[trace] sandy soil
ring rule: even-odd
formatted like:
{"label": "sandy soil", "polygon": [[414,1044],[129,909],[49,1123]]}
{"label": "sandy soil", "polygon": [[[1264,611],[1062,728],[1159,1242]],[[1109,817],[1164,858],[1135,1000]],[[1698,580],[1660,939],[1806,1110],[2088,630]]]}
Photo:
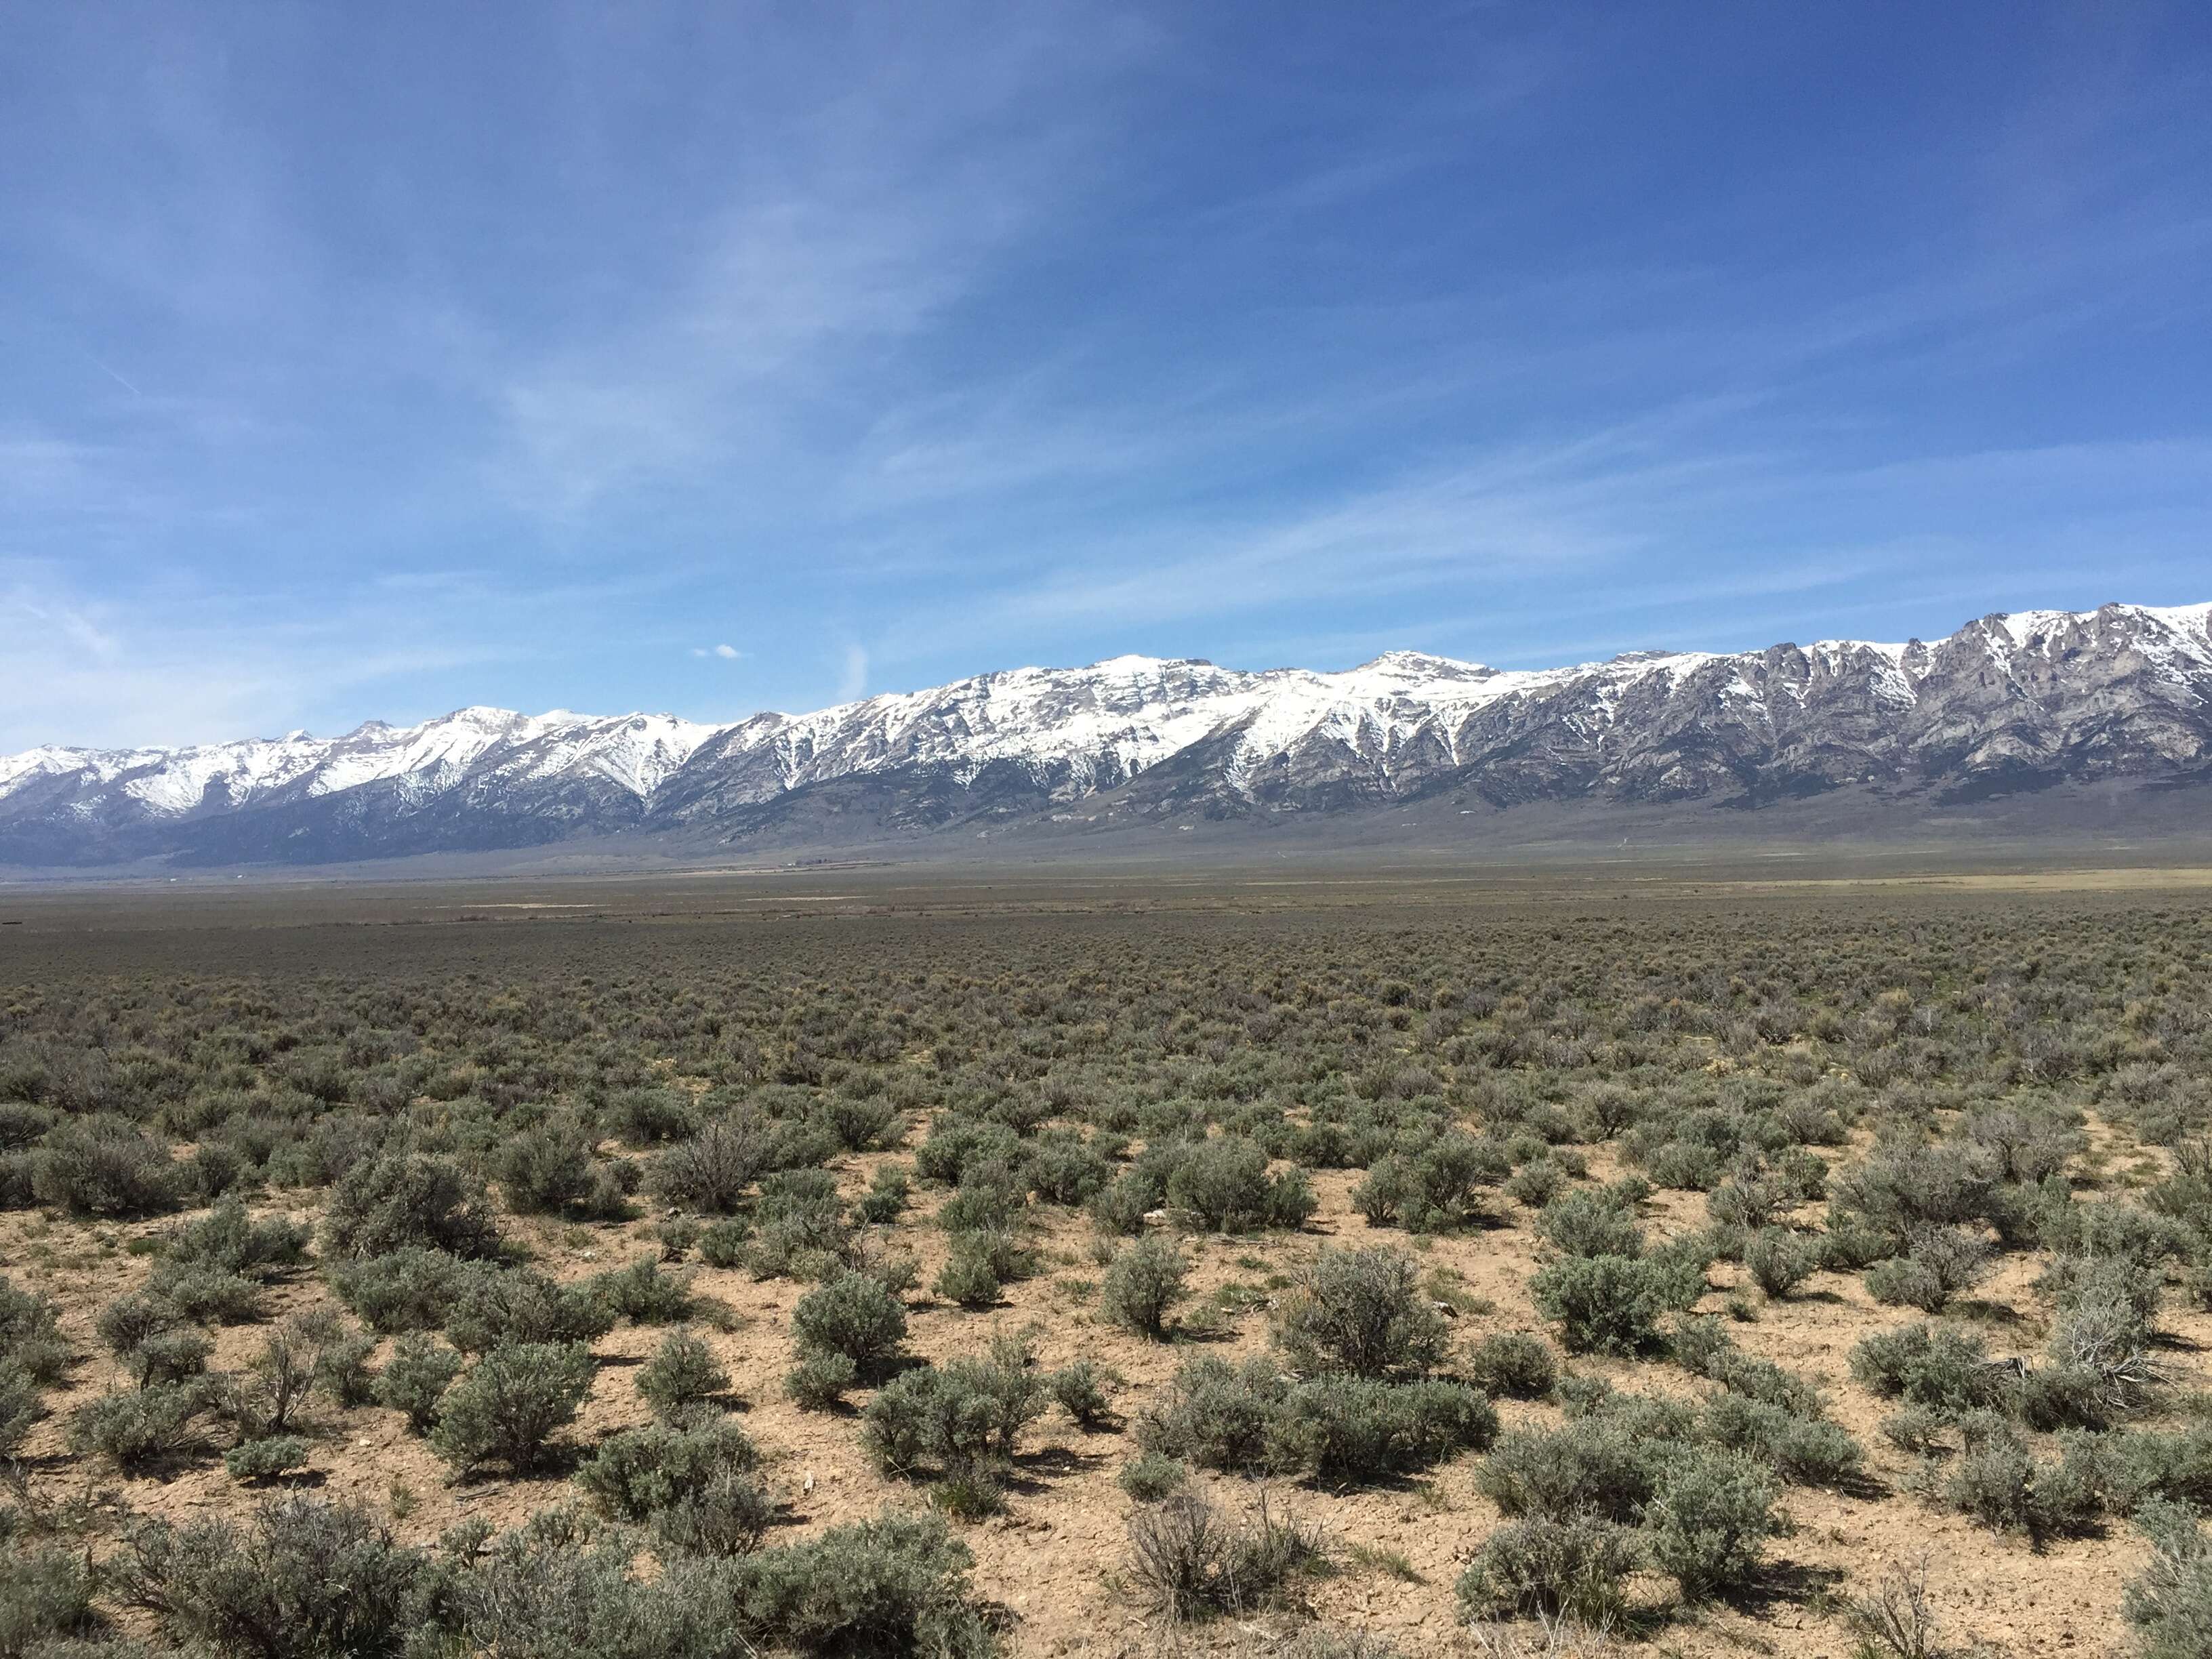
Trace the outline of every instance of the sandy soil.
{"label": "sandy soil", "polygon": [[[1537,1328],[1525,1284],[1537,1261],[1529,1212],[1501,1199],[1502,1227],[1431,1242],[1369,1228],[1346,1201],[1351,1176],[1323,1174],[1321,1212],[1302,1235],[1188,1238],[1195,1308],[1242,1286],[1207,1343],[1148,1344],[1111,1328],[1094,1313],[1090,1227],[1062,1212],[1045,1212],[1037,1233],[1045,1269],[985,1314],[912,1297],[910,1347],[933,1360],[975,1350],[994,1328],[1033,1328],[1044,1366],[1089,1356],[1121,1373],[1122,1425],[1086,1434],[1053,1411],[1027,1437],[1007,1513],[961,1530],[975,1555],[977,1587],[1010,1613],[1016,1654],[1110,1656],[1159,1652],[1166,1641],[1119,1585],[1131,1504],[1114,1480],[1132,1447],[1125,1421],[1194,1352],[1236,1354],[1267,1346],[1269,1292],[1327,1243],[1407,1243],[1462,1308],[1454,1328],[1464,1343],[1494,1330]],[[1771,1591],[1753,1601],[1656,1620],[1631,1646],[1656,1655],[1769,1654],[1846,1659],[1854,1645],[1832,1599],[1923,1553],[1949,1643],[2017,1656],[2106,1654],[2121,1649],[2120,1589],[2146,1553],[2125,1530],[2037,1549],[1932,1509],[1906,1489],[1915,1462],[1877,1432],[1890,1407],[1848,1382],[1846,1357],[1860,1337],[1917,1316],[1875,1305],[1855,1278],[1821,1273],[1784,1303],[1766,1303],[1719,1266],[1706,1310],[1735,1301],[1756,1315],[1731,1327],[1743,1348],[1821,1381],[1834,1413],[1865,1445],[1879,1492],[1862,1498],[1793,1487],[1785,1498],[1797,1530],[1777,1547]],[[1476,1651],[1455,1605],[1454,1579],[1499,1516],[1473,1485],[1476,1460],[1467,1457],[1414,1484],[1350,1492],[1277,1482],[1267,1495],[1322,1528],[1344,1555],[1343,1571],[1311,1588],[1310,1612],[1332,1627],[1366,1629],[1412,1656]],[[143,1241],[173,1223],[80,1226],[20,1213],[0,1217],[0,1251],[15,1280],[59,1302],[64,1330],[85,1355],[30,1442],[40,1495],[171,1518],[245,1512],[261,1494],[230,1480],[216,1457],[167,1480],[125,1479],[62,1457],[70,1409],[120,1382],[92,1337],[94,1314],[148,1272]],[[785,1538],[926,1497],[872,1469],[853,1416],[802,1413],[782,1395],[792,1310],[805,1285],[694,1266],[694,1285],[726,1328],[700,1328],[738,1380],[745,1426],[771,1458],[770,1478],[788,1506]],[[578,1495],[562,1477],[454,1482],[396,1412],[318,1404],[312,1469],[295,1482],[391,1516],[400,1536],[425,1543],[465,1516],[509,1526]],[[578,1278],[651,1252],[647,1218],[618,1227],[509,1222],[548,1273]],[[583,1446],[646,1416],[631,1376],[665,1333],[624,1325],[595,1345],[601,1368],[572,1440]],[[2045,1337],[2048,1310],[2031,1289],[2038,1262],[2014,1257],[1960,1311],[1982,1328],[1995,1355],[2033,1352]],[[2181,1389],[2205,1388],[2212,1316],[2177,1309],[2167,1320]],[[1269,1649],[1281,1620],[1182,1633],[1172,1647]],[[1624,1387],[1681,1392],[1692,1385],[1668,1365],[1581,1361]],[[1667,1192],[1653,1203],[1654,1231],[1679,1231],[1703,1221],[1701,1195]],[[931,1226],[902,1224],[897,1240],[920,1255],[925,1286],[943,1262],[943,1236]],[[278,1313],[333,1301],[319,1279],[306,1272],[276,1290]],[[249,1326],[220,1332],[216,1365],[242,1365],[263,1338]],[[1204,1476],[1218,1498],[1240,1510],[1257,1500],[1258,1482]],[[256,1211],[313,1218],[319,1194],[274,1194]],[[881,1157],[848,1159],[841,1178],[857,1192]],[[1506,1421],[1555,1419],[1555,1407],[1504,1403]],[[1639,1603],[1663,1607],[1668,1585],[1638,1585]]]}

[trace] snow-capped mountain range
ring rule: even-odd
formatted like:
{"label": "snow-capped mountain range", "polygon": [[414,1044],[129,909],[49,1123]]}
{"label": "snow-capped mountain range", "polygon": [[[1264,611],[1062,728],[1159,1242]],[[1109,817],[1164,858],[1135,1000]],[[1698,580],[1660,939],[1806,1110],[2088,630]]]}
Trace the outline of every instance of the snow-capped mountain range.
{"label": "snow-capped mountain range", "polygon": [[650,834],[707,842],[854,845],[983,826],[995,832],[1096,833],[1171,817],[1279,822],[1287,815],[1358,811],[1444,793],[1480,809],[1547,799],[1710,800],[1743,806],[1852,786],[1951,800],[2081,779],[2138,779],[2163,787],[2212,780],[2212,605],[1989,615],[1933,643],[1831,641],[1735,653],[1640,653],[1569,668],[1513,672],[1398,651],[1343,672],[1231,670],[1202,661],[1122,657],[1072,670],[1017,669],[797,715],[766,713],[724,726],[654,715],[525,714],[475,707],[406,728],[372,722],[336,738],[290,735],[180,749],[105,750],[48,746],[0,759],[0,860],[22,865],[317,863],[434,851],[526,847],[574,836]]}

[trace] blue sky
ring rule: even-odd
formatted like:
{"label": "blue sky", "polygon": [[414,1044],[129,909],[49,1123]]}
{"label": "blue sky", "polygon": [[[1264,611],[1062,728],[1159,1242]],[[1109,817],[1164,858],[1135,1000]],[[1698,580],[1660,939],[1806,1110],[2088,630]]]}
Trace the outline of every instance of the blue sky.
{"label": "blue sky", "polygon": [[1985,610],[2212,599],[2212,18],[2201,3],[1818,3],[981,5],[86,3],[0,12],[0,742],[190,740],[424,717],[469,702],[729,719],[1030,662],[1078,663],[1126,651],[1332,668],[1400,646],[1522,666],[1644,648],[1938,634]]}

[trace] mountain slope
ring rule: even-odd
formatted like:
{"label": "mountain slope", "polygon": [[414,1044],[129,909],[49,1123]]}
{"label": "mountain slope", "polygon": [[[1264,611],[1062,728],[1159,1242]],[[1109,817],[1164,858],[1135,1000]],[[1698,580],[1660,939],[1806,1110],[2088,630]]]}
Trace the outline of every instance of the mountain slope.
{"label": "mountain slope", "polygon": [[176,750],[90,750],[48,746],[0,760],[0,860],[35,865],[314,863],[638,833],[703,840],[848,845],[969,826],[1110,829],[1178,814],[1255,820],[1359,811],[1443,793],[1501,808],[1536,801],[1703,802],[1742,807],[1856,785],[1942,804],[2075,780],[2203,781],[2212,770],[2212,605],[2160,608],[2112,605],[2094,611],[1987,616],[1931,644],[1831,641],[1737,653],[1640,653],[1565,669],[1508,672],[1402,651],[1336,674],[1123,657],[1073,670],[1018,669],[795,716],[769,713],[721,727],[655,716],[524,715],[477,707],[404,728],[373,722],[334,740],[304,734]]}

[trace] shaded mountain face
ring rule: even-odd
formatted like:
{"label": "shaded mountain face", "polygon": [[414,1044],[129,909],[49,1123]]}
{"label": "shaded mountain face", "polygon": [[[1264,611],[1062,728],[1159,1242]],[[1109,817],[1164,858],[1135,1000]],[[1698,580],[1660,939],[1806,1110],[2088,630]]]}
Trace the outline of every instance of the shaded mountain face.
{"label": "shaded mountain face", "polygon": [[1855,785],[1942,805],[2074,781],[2212,781],[2212,605],[2161,608],[2110,605],[2092,612],[1990,615],[1934,643],[1830,641],[1730,654],[1644,653],[1566,669],[1508,672],[1402,651],[1341,673],[1237,670],[1129,656],[1072,670],[1020,669],[794,716],[768,713],[720,727],[652,715],[600,717],[470,708],[408,728],[372,723],[333,740],[305,734],[175,750],[99,750],[46,747],[0,760],[0,860],[22,865],[325,863],[422,853],[525,848],[574,837],[651,834],[683,842],[823,847],[959,833],[1103,833],[1173,816],[1253,821],[1370,811],[1437,793],[1502,808],[1538,800],[1704,801],[1744,808]]}

